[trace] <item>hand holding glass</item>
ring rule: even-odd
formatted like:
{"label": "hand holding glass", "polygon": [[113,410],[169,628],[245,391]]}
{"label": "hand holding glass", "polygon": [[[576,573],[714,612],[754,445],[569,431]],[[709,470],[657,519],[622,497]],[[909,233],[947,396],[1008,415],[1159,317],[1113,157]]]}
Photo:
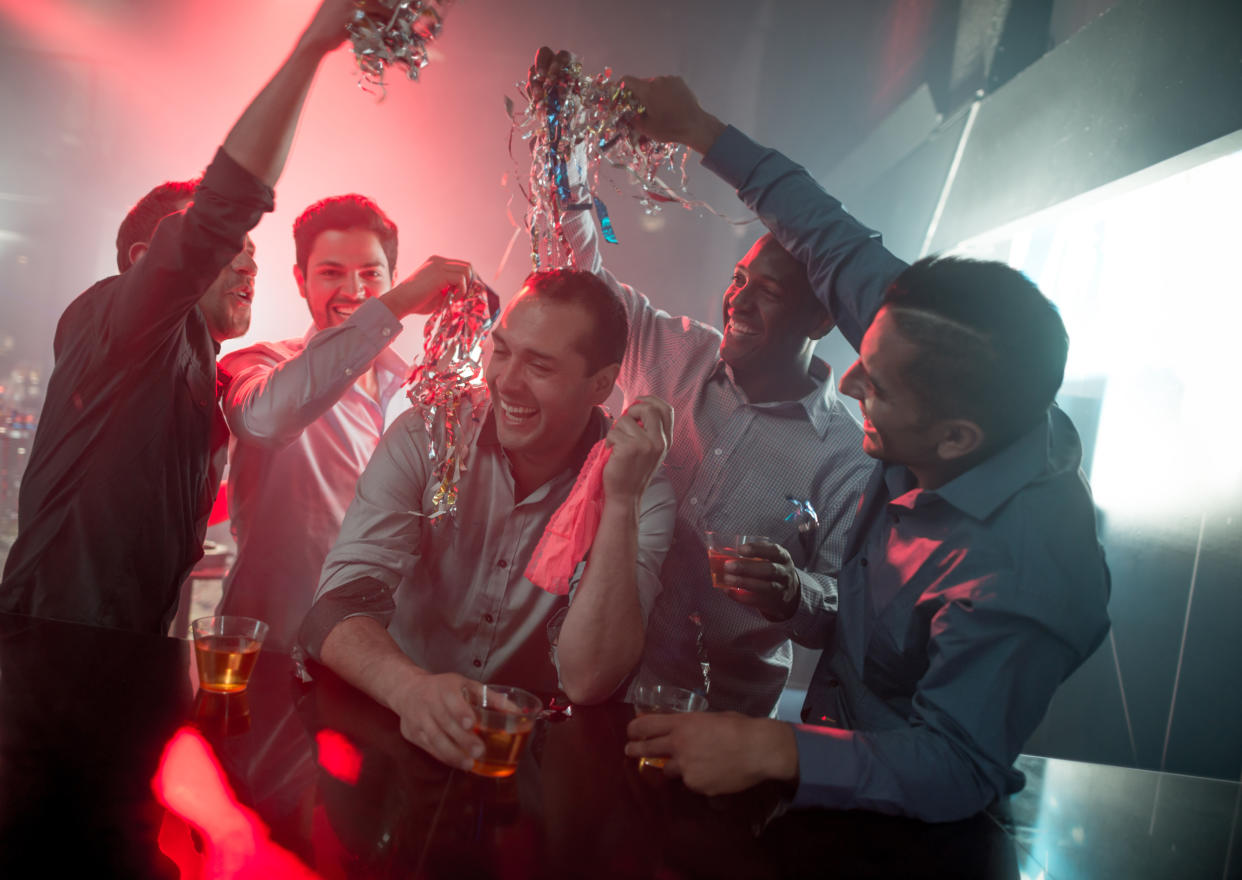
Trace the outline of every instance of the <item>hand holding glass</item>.
{"label": "hand holding glass", "polygon": [[466,695],[477,717],[473,731],[484,744],[484,754],[475,760],[471,772],[483,776],[500,778],[514,775],[519,759],[542,705],[538,697],[524,690],[514,687],[487,684]]}
{"label": "hand holding glass", "polygon": [[[641,684],[634,687],[633,702],[637,715],[658,714],[703,711],[707,708],[707,700],[702,694],[688,689],[665,684]],[[649,767],[659,769],[665,766],[667,758],[644,756],[638,759],[639,770]]]}
{"label": "hand holding glass", "polygon": [[713,587],[722,590],[740,589],[725,582],[725,564],[732,560],[746,560],[762,562],[769,561],[761,557],[744,555],[742,549],[744,545],[762,543],[775,543],[769,538],[759,535],[729,534],[707,531],[704,535]]}

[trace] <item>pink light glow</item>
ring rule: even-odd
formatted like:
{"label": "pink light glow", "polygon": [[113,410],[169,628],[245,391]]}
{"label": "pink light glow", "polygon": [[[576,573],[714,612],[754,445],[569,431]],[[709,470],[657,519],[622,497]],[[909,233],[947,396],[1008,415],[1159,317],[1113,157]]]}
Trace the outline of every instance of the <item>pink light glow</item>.
{"label": "pink light glow", "polygon": [[183,727],[176,732],[167,744],[152,784],[156,797],[171,813],[199,831],[206,843],[201,855],[170,815],[165,821],[159,835],[159,848],[179,866],[182,879],[223,880],[227,878],[262,878],[266,880],[308,880],[319,877],[290,853],[270,840],[267,827],[257,815],[239,802],[227,781],[218,760],[207,741],[191,727]]}
{"label": "pink light glow", "polygon": [[316,734],[319,764],[327,773],[340,781],[350,785],[356,785],[361,772],[362,762],[362,754],[344,735],[334,730],[324,729]]}

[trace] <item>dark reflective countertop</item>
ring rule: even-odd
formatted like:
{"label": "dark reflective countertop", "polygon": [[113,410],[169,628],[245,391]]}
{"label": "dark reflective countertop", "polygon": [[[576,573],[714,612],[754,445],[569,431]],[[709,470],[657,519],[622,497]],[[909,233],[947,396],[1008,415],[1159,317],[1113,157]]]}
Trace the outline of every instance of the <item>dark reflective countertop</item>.
{"label": "dark reflective countertop", "polygon": [[775,786],[724,798],[704,798],[623,756],[624,728],[633,710],[624,704],[574,709],[569,718],[553,713],[538,724],[514,778],[494,781],[443,767],[401,738],[395,716],[323,670],[310,685],[297,681],[289,657],[264,651],[247,692],[228,696],[200,693],[189,642],[0,614],[0,876],[239,877],[611,878],[924,877],[1231,877],[1239,787],[1234,783],[1027,757],[1018,765],[1029,775],[1026,791],[967,821],[937,825],[865,813],[800,810],[769,820],[784,791]]}

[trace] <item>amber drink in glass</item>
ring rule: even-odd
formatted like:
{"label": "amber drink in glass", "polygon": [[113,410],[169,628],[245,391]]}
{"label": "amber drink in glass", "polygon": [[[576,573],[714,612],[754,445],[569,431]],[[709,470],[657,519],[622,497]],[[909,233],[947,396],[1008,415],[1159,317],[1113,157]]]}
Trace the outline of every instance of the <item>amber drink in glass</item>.
{"label": "amber drink in glass", "polygon": [[[660,714],[683,712],[704,711],[707,707],[707,700],[702,694],[685,688],[664,684],[640,684],[635,687],[633,695],[633,703],[637,715]],[[668,759],[664,757],[646,756],[638,758],[639,770],[647,768],[663,769]]]}
{"label": "amber drink in glass", "polygon": [[543,706],[538,697],[520,688],[488,684],[482,686],[477,694],[467,694],[477,718],[472,732],[484,743],[484,754],[475,760],[471,771],[477,775],[496,778],[508,777],[515,773],[522,752],[533,728],[536,717]]}
{"label": "amber drink in glass", "polygon": [[236,616],[215,616],[195,620],[192,624],[193,636],[200,687],[205,690],[220,693],[235,693],[245,689],[257,661],[262,642],[268,631],[268,625],[256,619]]}

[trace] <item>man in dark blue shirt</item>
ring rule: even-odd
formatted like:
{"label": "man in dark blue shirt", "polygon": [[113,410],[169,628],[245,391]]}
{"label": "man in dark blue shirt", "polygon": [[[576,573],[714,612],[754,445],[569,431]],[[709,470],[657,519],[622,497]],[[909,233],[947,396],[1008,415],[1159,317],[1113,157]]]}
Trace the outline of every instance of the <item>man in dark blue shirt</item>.
{"label": "man in dark blue shirt", "polygon": [[54,338],[55,365],[19,499],[19,536],[9,555],[0,589],[0,610],[160,634],[175,613],[179,587],[201,555],[206,522],[218,484],[228,434],[217,400],[226,377],[217,374],[215,360],[221,341],[244,334],[249,325],[255,266],[248,232],[273,205],[272,187],[282,171],[311,81],[323,57],[342,42],[355,5],[349,0],[325,0],[284,64],[239,118],[194,192],[192,184],[166,184],[153,190],[127,217],[117,238],[120,275],[98,282],[65,309]]}

